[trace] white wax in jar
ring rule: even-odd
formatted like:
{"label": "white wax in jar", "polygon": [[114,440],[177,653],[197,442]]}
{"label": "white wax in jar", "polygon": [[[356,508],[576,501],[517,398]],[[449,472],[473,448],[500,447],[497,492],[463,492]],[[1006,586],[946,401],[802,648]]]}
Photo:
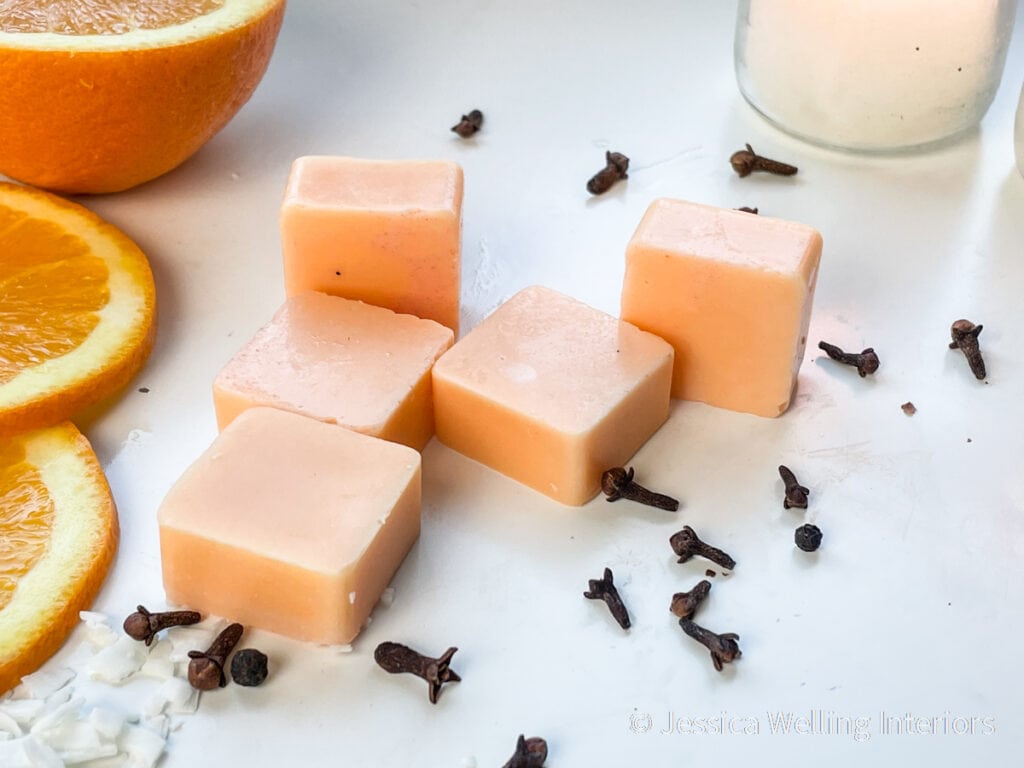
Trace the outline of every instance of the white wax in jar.
{"label": "white wax in jar", "polygon": [[748,0],[747,26],[743,27],[742,7],[737,37],[737,64],[741,87],[757,108],[789,131],[823,142],[851,148],[884,149],[926,144],[975,126],[989,106],[1000,81],[1017,0]]}
{"label": "white wax in jar", "polygon": [[1023,176],[1024,174],[1024,85],[1022,87],[1015,120],[1015,132],[1014,136],[1016,161],[1018,169]]}

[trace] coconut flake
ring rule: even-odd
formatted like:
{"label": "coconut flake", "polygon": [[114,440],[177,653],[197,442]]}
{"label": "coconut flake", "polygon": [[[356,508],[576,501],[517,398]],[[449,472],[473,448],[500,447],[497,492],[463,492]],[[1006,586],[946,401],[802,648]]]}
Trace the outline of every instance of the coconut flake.
{"label": "coconut flake", "polygon": [[355,591],[353,591],[349,593],[348,598],[350,604],[355,604],[357,595]]}
{"label": "coconut flake", "polygon": [[0,710],[0,733],[6,733],[12,736],[19,736],[23,735],[22,729],[16,719],[7,713]]}
{"label": "coconut flake", "polygon": [[41,699],[10,699],[0,703],[0,711],[14,720],[21,726],[27,726],[42,713],[46,706],[45,700]]}
{"label": "coconut flake", "polygon": [[110,741],[116,739],[125,725],[128,721],[128,717],[122,713],[114,710],[102,707],[94,707],[87,716],[87,721],[96,732],[104,739]]}
{"label": "coconut flake", "polygon": [[65,763],[54,750],[30,735],[0,742],[0,764],[6,768],[65,768]]}
{"label": "coconut flake", "polygon": [[166,715],[161,714],[153,717],[149,717],[144,720],[141,725],[166,740],[170,731],[170,718]]}
{"label": "coconut flake", "polygon": [[352,653],[354,649],[352,644],[346,644],[342,645],[337,645],[333,646],[334,650],[338,653],[343,654],[347,654]]}
{"label": "coconut flake", "polygon": [[128,764],[142,768],[153,768],[165,749],[166,741],[161,736],[142,726],[127,725],[117,741],[120,751],[127,753],[129,758]]}
{"label": "coconut flake", "polygon": [[121,634],[110,627],[109,618],[106,614],[92,611],[79,611],[79,617],[84,626],[84,634],[87,641],[94,649],[105,647],[114,643]]}
{"label": "coconut flake", "polygon": [[188,652],[192,650],[205,650],[211,643],[222,628],[223,620],[218,620],[214,622],[205,621],[195,625],[170,628],[167,634],[167,640],[171,643],[170,660],[175,663],[189,661]]}
{"label": "coconut flake", "polygon": [[139,670],[140,675],[151,677],[161,680],[166,680],[174,676],[175,670],[175,662],[171,660],[172,644],[165,641],[158,641],[150,649],[147,659]]}
{"label": "coconut flake", "polygon": [[101,650],[92,657],[87,664],[87,668],[90,678],[113,684],[120,684],[139,671],[147,659],[149,650],[144,643],[136,641],[127,636],[121,636],[115,643]]}
{"label": "coconut flake", "polygon": [[61,667],[54,669],[44,668],[23,677],[20,685],[15,688],[12,694],[12,699],[45,699],[68,684],[76,675],[75,670],[65,667]]}
{"label": "coconut flake", "polygon": [[29,730],[34,736],[63,727],[66,723],[75,722],[79,719],[79,714],[85,702],[84,697],[76,697],[50,710],[34,721]]}
{"label": "coconut flake", "polygon": [[102,625],[109,626],[109,617],[104,613],[93,611],[83,610],[79,612],[80,620],[90,626]]}
{"label": "coconut flake", "polygon": [[150,698],[144,706],[143,713],[145,717],[155,717],[166,711],[175,714],[192,714],[197,710],[200,692],[189,684],[185,679],[175,677],[167,680],[160,687],[154,696]]}
{"label": "coconut flake", "polygon": [[93,727],[85,720],[80,718],[80,711],[75,711],[75,719],[63,721],[58,725],[40,733],[33,733],[37,738],[55,751],[65,763],[80,763],[117,754],[116,745],[111,741],[104,741]]}

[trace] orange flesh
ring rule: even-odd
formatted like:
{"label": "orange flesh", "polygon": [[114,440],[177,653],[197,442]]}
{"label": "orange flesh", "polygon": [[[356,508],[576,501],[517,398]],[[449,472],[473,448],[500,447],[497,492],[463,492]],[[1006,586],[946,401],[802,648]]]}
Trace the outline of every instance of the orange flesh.
{"label": "orange flesh", "polygon": [[8,605],[21,578],[30,571],[46,550],[54,517],[54,506],[36,469],[26,463],[24,449],[17,441],[8,441],[0,445],[0,493],[0,611]]}
{"label": "orange flesh", "polygon": [[59,0],[15,0],[5,6],[3,18],[0,18],[0,31],[7,32],[40,33],[47,32],[72,35],[105,35],[124,34],[137,29],[157,29],[186,22],[214,11],[223,6],[223,0]]}
{"label": "orange flesh", "polygon": [[40,219],[28,218],[21,212],[0,208],[0,253],[4,253],[6,279],[0,280],[0,385],[10,381],[22,370],[61,356],[79,347],[99,322],[98,313],[109,301],[108,268],[101,258],[91,255],[87,245],[78,237],[68,234],[57,224]]}

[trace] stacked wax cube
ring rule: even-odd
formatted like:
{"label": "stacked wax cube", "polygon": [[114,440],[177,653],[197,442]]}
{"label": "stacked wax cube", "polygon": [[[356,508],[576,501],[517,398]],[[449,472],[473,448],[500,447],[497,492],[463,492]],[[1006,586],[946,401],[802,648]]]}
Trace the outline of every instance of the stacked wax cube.
{"label": "stacked wax cube", "polygon": [[171,491],[159,512],[165,583],[169,599],[304,639],[342,643],[352,640],[419,533],[420,451],[435,432],[442,443],[564,504],[583,505],[598,493],[603,470],[625,464],[668,417],[671,396],[765,416],[779,416],[790,402],[803,352],[821,245],[820,235],[805,225],[672,200],[653,202],[627,246],[621,320],[540,285],[525,287],[456,343],[459,313],[462,171],[454,163],[309,157],[295,161],[280,216],[287,302],[218,375],[213,390],[221,435]]}

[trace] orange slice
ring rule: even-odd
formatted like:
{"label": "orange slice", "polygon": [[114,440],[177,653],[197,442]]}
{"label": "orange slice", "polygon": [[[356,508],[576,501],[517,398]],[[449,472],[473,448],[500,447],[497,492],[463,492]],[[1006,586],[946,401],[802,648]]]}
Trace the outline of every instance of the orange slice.
{"label": "orange slice", "polygon": [[35,670],[58,649],[78,620],[78,612],[87,608],[97,594],[115,553],[118,537],[116,510],[104,474],[88,442],[71,423],[66,423],[0,441],[0,693],[14,686],[22,676]]}
{"label": "orange slice", "polygon": [[167,172],[185,160],[221,129],[251,96],[267,68],[284,14],[285,0],[20,0],[3,0],[0,11],[0,173],[37,186],[70,193],[112,192],[129,188]]}
{"label": "orange slice", "polygon": [[143,364],[154,342],[155,290],[147,258],[127,236],[83,207],[50,194],[7,183],[0,183],[0,436],[58,423],[122,387]]}

